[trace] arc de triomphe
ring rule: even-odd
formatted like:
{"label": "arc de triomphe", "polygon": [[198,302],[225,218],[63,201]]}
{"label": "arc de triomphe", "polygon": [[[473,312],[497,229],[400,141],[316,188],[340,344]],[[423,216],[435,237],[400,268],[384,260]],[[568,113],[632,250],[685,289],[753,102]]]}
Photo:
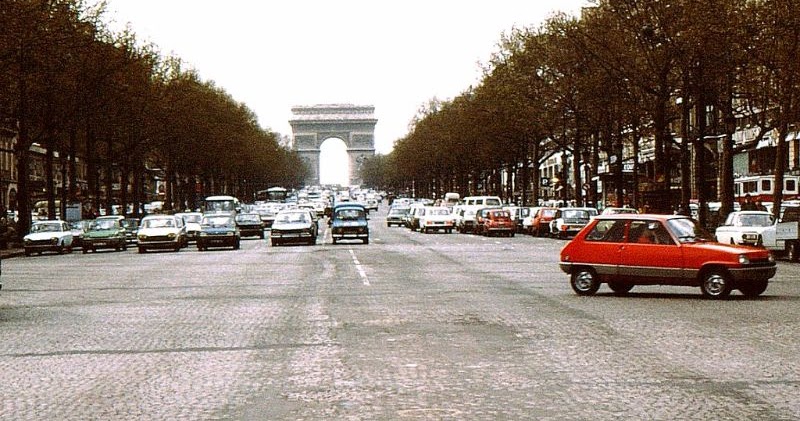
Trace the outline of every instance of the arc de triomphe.
{"label": "arc de triomphe", "polygon": [[341,139],[346,145],[349,162],[349,175],[348,179],[350,185],[360,184],[359,173],[360,164],[366,159],[375,155],[374,138],[374,131],[377,120],[374,115],[374,106],[361,106],[349,104],[324,104],[326,105],[296,106],[291,109],[293,115],[289,122],[292,128],[293,136],[293,148],[309,166],[311,173],[307,183],[313,185],[320,185],[320,146],[327,140],[333,138]]}

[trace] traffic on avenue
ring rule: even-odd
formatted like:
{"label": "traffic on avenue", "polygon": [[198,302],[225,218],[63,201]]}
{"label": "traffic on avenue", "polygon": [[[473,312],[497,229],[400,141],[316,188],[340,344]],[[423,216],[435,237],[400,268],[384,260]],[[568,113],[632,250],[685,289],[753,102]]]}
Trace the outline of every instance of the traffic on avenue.
{"label": "traffic on avenue", "polygon": [[621,295],[603,284],[592,294],[577,294],[560,265],[560,252],[570,239],[525,234],[482,235],[445,229],[408,229],[388,222],[389,208],[385,202],[368,214],[368,238],[349,238],[340,231],[335,245],[327,215],[316,221],[316,240],[272,244],[269,230],[244,237],[233,247],[213,247],[200,252],[194,240],[176,250],[99,249],[91,253],[44,252],[3,258],[0,297],[0,419],[104,419],[381,419],[559,419],[670,419],[783,420],[800,419],[800,264],[781,257],[764,293],[747,295],[735,289],[723,299],[710,299],[697,288],[641,284]]}

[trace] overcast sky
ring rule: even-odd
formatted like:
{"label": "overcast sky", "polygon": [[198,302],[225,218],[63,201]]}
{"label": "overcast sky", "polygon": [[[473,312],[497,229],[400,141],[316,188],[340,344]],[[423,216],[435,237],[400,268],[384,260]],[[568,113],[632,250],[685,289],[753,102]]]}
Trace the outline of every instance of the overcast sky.
{"label": "overcast sky", "polygon": [[407,134],[409,122],[420,107],[432,98],[451,99],[481,80],[479,63],[488,61],[502,34],[513,27],[538,26],[557,10],[577,15],[586,0],[488,0],[484,1],[416,0],[389,1],[367,0],[213,0],[109,0],[107,20],[111,20],[112,28],[120,28],[128,23],[141,40],[157,44],[164,55],[175,55],[197,70],[203,79],[212,81],[255,112],[262,127],[290,136],[291,106],[338,103],[375,105],[377,120],[375,143],[378,153],[390,153],[394,141]]}

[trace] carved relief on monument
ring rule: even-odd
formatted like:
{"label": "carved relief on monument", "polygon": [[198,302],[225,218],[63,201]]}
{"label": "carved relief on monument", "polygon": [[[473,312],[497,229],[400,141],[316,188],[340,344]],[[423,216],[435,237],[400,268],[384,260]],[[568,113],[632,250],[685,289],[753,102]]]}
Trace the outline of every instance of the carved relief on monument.
{"label": "carved relief on monument", "polygon": [[373,135],[365,133],[353,133],[350,147],[354,149],[374,149],[374,144]]}
{"label": "carved relief on monument", "polygon": [[294,134],[294,141],[295,143],[294,148],[297,150],[301,150],[318,149],[319,147],[316,143],[316,134]]}

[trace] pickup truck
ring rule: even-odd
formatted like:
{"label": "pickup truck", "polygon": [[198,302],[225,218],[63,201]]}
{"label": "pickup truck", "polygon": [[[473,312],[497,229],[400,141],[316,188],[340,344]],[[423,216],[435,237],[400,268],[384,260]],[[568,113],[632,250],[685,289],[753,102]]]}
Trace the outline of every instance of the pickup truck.
{"label": "pickup truck", "polygon": [[792,261],[800,261],[800,207],[792,212],[792,217],[788,218],[786,214],[781,220],[762,233],[762,246],[770,250],[781,253],[785,253],[788,259]]}

